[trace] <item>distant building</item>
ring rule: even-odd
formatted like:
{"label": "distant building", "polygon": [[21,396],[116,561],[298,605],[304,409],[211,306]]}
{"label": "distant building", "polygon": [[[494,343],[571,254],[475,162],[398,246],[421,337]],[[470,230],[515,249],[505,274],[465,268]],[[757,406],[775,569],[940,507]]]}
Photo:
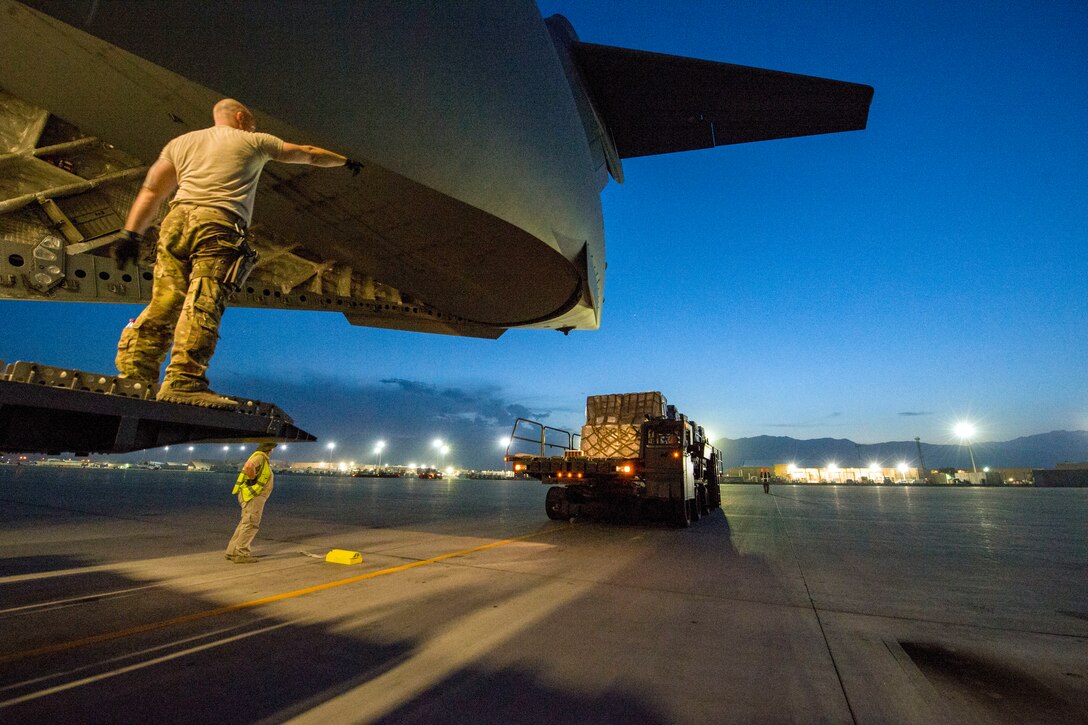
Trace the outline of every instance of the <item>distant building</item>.
{"label": "distant building", "polygon": [[1005,485],[1026,485],[1032,483],[1032,469],[1025,467],[1008,467],[1006,468],[995,468],[993,470],[1000,474]]}
{"label": "distant building", "polygon": [[958,481],[972,485],[989,486],[999,486],[1004,485],[1005,481],[1001,471],[985,469],[981,471],[958,471],[954,478]]}
{"label": "distant building", "polygon": [[774,479],[804,483],[858,483],[899,484],[915,482],[919,479],[917,467],[892,468],[876,467],[839,467],[833,464],[822,467],[800,467],[791,463],[777,463],[761,466],[742,466],[728,469],[725,474],[728,479],[756,482],[767,473]]}
{"label": "distant building", "polygon": [[1035,487],[1088,487],[1088,464],[1081,468],[1033,469],[1032,474]]}
{"label": "distant building", "polygon": [[808,483],[862,483],[899,484],[915,482],[919,479],[917,467],[842,467],[832,464],[820,467],[799,467],[793,464],[775,464],[774,469],[774,476],[787,480]]}

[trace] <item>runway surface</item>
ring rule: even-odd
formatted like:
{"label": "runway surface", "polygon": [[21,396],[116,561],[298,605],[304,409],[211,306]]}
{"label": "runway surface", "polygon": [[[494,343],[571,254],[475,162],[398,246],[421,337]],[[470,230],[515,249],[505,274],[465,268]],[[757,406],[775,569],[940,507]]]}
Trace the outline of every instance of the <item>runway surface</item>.
{"label": "runway surface", "polygon": [[[0,466],[0,722],[442,722],[619,723],[648,722],[1086,722],[1088,714],[1088,489],[1023,489],[848,487],[722,486],[723,508],[683,531],[655,524],[548,521],[543,510],[545,488],[536,482],[278,477],[255,548],[260,564],[232,565],[222,553],[239,515],[228,475],[147,471],[72,470]],[[299,550],[322,554],[333,547],[363,552],[364,563],[345,567],[300,555]]]}

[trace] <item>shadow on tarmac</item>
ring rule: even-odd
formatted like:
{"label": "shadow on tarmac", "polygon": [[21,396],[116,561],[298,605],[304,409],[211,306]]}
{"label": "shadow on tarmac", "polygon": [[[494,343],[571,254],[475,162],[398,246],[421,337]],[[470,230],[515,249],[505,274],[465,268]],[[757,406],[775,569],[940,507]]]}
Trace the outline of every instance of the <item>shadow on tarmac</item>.
{"label": "shadow on tarmac", "polygon": [[[328,624],[286,623],[251,609],[50,653],[0,663],[0,722],[211,722],[224,723],[281,722],[300,715],[407,662],[421,646],[415,641],[375,642],[373,629],[386,633],[398,626],[400,614],[392,609],[361,625],[335,621]],[[590,714],[595,723],[667,722],[670,718],[634,692],[613,689],[585,696],[548,686],[537,673],[517,667],[487,671],[471,666],[458,670],[383,718],[383,722],[583,722]],[[164,619],[161,612],[200,612],[217,608],[214,602],[110,573],[96,573],[49,578],[6,583],[1,590],[5,604],[43,602],[63,583],[68,600],[144,588],[140,596],[125,601],[123,612],[102,620],[88,612],[74,638],[113,631],[120,615],[130,629]],[[53,643],[44,622],[59,615],[56,608],[33,609],[25,613],[0,612],[0,622],[25,628],[25,636],[1,636],[0,644],[8,657]],[[467,590],[422,602],[425,611],[442,611],[452,621],[492,605],[488,593]]]}
{"label": "shadow on tarmac", "polygon": [[[214,610],[223,604],[174,589],[167,583],[134,579],[113,571],[71,571],[104,563],[64,554],[0,558],[0,572],[7,576],[44,574],[0,584],[0,623],[8,633],[0,636],[0,648],[12,661],[0,657],[0,720],[15,722],[279,722],[300,715],[411,660],[433,632],[542,585],[531,582],[497,596],[493,591],[455,588],[427,596],[413,595],[410,602],[345,622],[301,624],[263,615],[258,607],[22,658],[18,654],[103,633],[132,630],[183,614]],[[670,722],[676,716],[633,688],[630,680],[580,693],[550,684],[545,671],[523,662],[491,670],[473,664],[457,669],[384,716],[382,722],[508,722],[573,723]],[[678,550],[693,548],[712,553],[713,568],[736,572],[739,563],[753,558],[737,553],[727,516],[717,509],[687,530],[676,530],[658,523],[584,522],[575,526],[589,540],[570,545],[626,547],[631,533],[647,535],[646,555],[659,562],[653,581],[637,580],[643,565],[610,571],[605,582],[652,591],[659,587],[682,592],[690,579],[705,577],[705,571],[669,567]],[[565,637],[575,636],[586,608],[601,605],[579,599],[561,605],[498,646],[507,652],[532,654]],[[419,638],[389,639],[389,633],[412,628]],[[414,612],[435,618],[428,622],[411,621]],[[692,629],[692,643],[706,638]]]}

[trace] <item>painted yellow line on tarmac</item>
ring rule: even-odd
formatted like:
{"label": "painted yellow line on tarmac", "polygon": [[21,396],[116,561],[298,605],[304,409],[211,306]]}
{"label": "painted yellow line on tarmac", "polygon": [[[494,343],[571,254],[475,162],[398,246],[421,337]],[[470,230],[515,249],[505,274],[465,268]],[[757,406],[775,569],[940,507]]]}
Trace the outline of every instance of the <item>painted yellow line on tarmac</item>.
{"label": "painted yellow line on tarmac", "polygon": [[125,637],[218,616],[310,594],[427,565],[518,542],[560,530],[552,529],[528,534],[401,565],[253,600],[202,611],[119,630],[22,651],[0,656],[0,664],[4,664],[43,655],[52,654]]}

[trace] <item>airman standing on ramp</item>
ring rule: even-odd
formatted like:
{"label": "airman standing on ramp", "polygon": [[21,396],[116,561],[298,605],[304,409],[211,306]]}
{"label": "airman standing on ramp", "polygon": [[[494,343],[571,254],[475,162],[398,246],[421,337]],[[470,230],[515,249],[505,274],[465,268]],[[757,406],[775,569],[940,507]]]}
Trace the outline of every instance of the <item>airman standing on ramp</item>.
{"label": "airman standing on ramp", "polygon": [[157,217],[162,202],[173,193],[170,210],[162,222],[157,247],[151,303],[123,330],[115,362],[122,377],[137,379],[151,385],[156,381],[172,339],[174,348],[157,400],[218,408],[234,408],[236,400],[212,392],[205,374],[218,341],[218,331],[228,293],[240,286],[257,258],[246,242],[259,176],[269,160],[326,167],[345,166],[355,174],[362,166],[336,153],[315,147],[290,144],[270,134],[257,132],[253,113],[237,100],[223,99],[213,107],[214,126],[179,136],[169,142],[149,170],[128,215],[125,226],[112,251],[119,267],[136,260],[143,234]]}

